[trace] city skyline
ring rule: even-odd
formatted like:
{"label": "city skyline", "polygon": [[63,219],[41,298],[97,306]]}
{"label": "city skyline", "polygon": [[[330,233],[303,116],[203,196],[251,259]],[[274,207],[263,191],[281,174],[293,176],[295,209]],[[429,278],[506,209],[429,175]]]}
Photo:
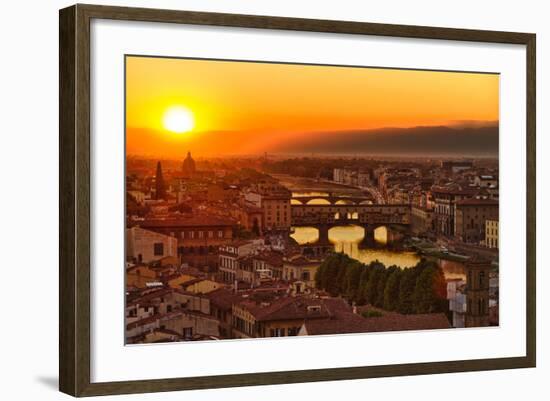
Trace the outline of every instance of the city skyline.
{"label": "city skyline", "polygon": [[499,166],[498,75],[244,62],[127,57],[126,195],[125,332],[126,344],[300,336],[499,326]]}

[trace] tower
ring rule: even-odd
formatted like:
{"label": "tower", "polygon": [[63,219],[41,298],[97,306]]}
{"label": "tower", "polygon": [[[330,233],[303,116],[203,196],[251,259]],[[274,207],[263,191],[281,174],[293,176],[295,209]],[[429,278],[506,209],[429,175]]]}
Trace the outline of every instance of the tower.
{"label": "tower", "polygon": [[162,199],[166,199],[166,191],[163,177],[161,164],[160,161],[157,164],[156,175],[155,180],[156,188],[155,195],[155,199],[159,200]]}
{"label": "tower", "polygon": [[474,256],[465,264],[467,276],[466,288],[465,292],[467,304],[465,327],[480,327],[489,326],[489,275],[491,268],[491,261]]}

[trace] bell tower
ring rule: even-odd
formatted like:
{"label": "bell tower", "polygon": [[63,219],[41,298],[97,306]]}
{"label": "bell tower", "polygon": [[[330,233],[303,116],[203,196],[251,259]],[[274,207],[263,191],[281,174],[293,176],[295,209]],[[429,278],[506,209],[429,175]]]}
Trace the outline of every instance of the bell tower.
{"label": "bell tower", "polygon": [[489,326],[489,274],[491,270],[491,261],[475,256],[466,262],[465,268],[466,268],[467,279],[465,292],[467,304],[465,327],[482,327]]}

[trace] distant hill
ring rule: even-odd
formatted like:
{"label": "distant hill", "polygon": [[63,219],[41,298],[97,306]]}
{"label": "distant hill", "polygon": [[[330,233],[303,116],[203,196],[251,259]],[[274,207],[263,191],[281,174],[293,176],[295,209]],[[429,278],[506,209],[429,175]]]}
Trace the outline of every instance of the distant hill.
{"label": "distant hill", "polygon": [[[449,126],[423,126],[408,128],[386,128],[369,130],[333,131],[302,133],[283,132],[277,133],[256,133],[252,131],[218,131],[196,132],[179,135],[154,130],[138,128],[128,128],[126,134],[126,150],[128,155],[152,156],[166,158],[183,159],[189,150],[195,155],[206,155],[210,156],[263,154],[263,152],[285,154],[309,154],[313,153],[330,155],[349,154],[435,156],[470,156],[493,157],[498,156],[499,136],[498,124],[486,122],[484,126],[481,122],[474,124],[469,122],[465,125],[461,124]],[[224,154],[217,154],[220,149],[224,150]]]}
{"label": "distant hill", "polygon": [[410,128],[387,128],[371,130],[345,131],[309,135],[302,138],[298,141],[282,143],[273,151],[284,153],[307,153],[378,154],[445,155],[468,156],[498,156],[499,140],[499,129],[497,124],[493,126],[466,127],[432,126],[422,126]]}

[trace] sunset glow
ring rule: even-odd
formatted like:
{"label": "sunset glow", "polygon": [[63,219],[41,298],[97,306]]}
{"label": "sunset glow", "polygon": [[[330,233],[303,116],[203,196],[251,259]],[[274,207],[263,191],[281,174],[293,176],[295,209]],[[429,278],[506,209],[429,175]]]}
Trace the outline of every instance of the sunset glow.
{"label": "sunset glow", "polygon": [[[348,131],[364,131],[389,127],[393,128],[451,126],[463,124],[499,124],[499,74],[463,73],[370,68],[322,66],[186,59],[156,58],[129,56],[127,60],[126,105],[128,154],[171,157],[177,157],[189,150],[198,156],[300,152],[302,148],[288,149],[289,142],[311,142]],[[192,135],[166,135],[166,130],[175,133],[185,133],[192,130]]]}
{"label": "sunset glow", "polygon": [[191,111],[184,107],[180,106],[173,106],[166,111],[163,117],[163,124],[166,129],[175,133],[179,134],[188,132],[192,130],[194,126],[194,120]]}

